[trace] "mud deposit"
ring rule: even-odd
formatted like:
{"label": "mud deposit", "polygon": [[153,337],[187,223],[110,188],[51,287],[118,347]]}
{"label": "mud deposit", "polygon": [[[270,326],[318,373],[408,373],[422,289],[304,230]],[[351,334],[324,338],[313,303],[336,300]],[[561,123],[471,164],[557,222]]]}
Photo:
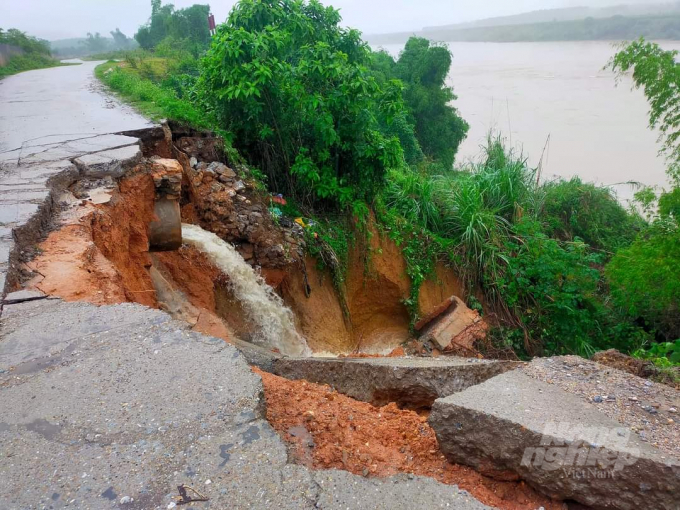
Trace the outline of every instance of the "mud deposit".
{"label": "mud deposit", "polygon": [[532,510],[542,507],[547,510],[559,510],[565,508],[564,504],[553,501],[539,494],[522,482],[502,482],[487,477],[468,467],[452,464],[446,461],[439,448],[434,432],[427,423],[427,418],[412,411],[400,410],[394,403],[381,408],[351,399],[334,391],[330,387],[302,381],[291,381],[254,369],[262,377],[267,405],[267,418],[280,435],[289,443],[291,453],[296,462],[315,469],[339,469],[363,476],[386,477],[401,473],[432,477],[440,482],[459,486],[487,505],[505,510]]}

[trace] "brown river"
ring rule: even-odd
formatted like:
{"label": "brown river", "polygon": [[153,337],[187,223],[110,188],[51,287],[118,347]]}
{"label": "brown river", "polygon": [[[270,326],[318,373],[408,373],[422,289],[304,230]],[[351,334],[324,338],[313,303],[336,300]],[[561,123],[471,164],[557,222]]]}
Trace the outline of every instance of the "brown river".
{"label": "brown river", "polygon": [[[480,148],[491,129],[500,132],[514,148],[523,152],[534,167],[541,162],[543,178],[580,176],[584,180],[609,185],[633,181],[655,186],[663,186],[667,183],[664,159],[658,156],[657,134],[648,128],[648,106],[641,90],[631,90],[632,80],[625,78],[617,85],[613,72],[602,70],[617,49],[610,42],[505,43],[454,43],[449,43],[454,59],[449,81],[458,97],[454,104],[470,125],[470,131],[458,154],[458,163],[479,158]],[[633,194],[631,186],[614,186],[620,198],[627,199]],[[680,42],[660,42],[665,49],[680,49]],[[396,56],[404,46],[386,45],[386,50]]]}

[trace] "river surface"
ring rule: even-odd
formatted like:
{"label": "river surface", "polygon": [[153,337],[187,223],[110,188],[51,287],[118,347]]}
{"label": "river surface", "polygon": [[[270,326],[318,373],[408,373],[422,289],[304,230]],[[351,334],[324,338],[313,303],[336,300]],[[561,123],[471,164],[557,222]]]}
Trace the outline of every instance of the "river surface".
{"label": "river surface", "polygon": [[[542,161],[542,175],[546,178],[579,176],[585,180],[607,185],[631,181],[662,187],[667,183],[664,159],[658,156],[657,134],[648,128],[648,105],[641,90],[631,90],[632,80],[626,78],[617,85],[613,72],[602,70],[616,50],[610,42],[507,43],[469,43],[453,42],[448,44],[455,57],[448,81],[459,98],[454,104],[470,125],[469,136],[460,148],[458,162],[479,158],[480,148],[491,129],[501,133],[536,166]],[[631,186],[615,186],[621,199],[632,196]],[[384,45],[384,49],[396,56],[404,45]],[[679,42],[661,42],[664,49],[680,49]]]}

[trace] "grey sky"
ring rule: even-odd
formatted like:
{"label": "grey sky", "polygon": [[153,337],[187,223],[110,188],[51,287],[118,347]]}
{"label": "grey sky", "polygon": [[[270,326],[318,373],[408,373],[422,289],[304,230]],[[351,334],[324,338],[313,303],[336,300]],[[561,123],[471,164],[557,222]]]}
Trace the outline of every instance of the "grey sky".
{"label": "grey sky", "polygon": [[[379,33],[416,30],[424,26],[439,25],[470,21],[493,16],[516,14],[532,10],[584,5],[597,6],[638,3],[651,3],[651,0],[396,0],[321,0],[326,4],[331,4],[340,9],[346,26],[358,28],[365,33]],[[88,31],[106,34],[117,27],[130,36],[149,18],[150,0],[0,0],[0,28],[17,28],[49,40],[84,36]],[[210,3],[218,22],[224,22],[235,0],[176,0],[168,2],[180,8],[196,3]]]}

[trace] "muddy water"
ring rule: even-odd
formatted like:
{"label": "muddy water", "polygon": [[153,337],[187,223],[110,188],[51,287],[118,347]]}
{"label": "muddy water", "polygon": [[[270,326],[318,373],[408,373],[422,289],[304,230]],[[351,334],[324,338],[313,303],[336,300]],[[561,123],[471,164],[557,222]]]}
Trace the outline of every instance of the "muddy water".
{"label": "muddy water", "polygon": [[298,334],[294,325],[294,316],[281,299],[265,282],[230,244],[224,241],[217,236],[194,225],[182,224],[183,241],[194,246],[204,253],[216,267],[229,277],[231,289],[236,300],[240,302],[247,316],[248,321],[256,325],[258,329],[258,335],[252,340],[270,349],[277,349],[283,354],[293,356],[308,356],[312,354],[305,339]]}
{"label": "muddy water", "polygon": [[[631,89],[632,80],[626,78],[617,86],[612,72],[602,70],[616,50],[610,42],[508,43],[454,43],[448,43],[455,58],[448,81],[459,98],[454,104],[472,127],[459,152],[459,162],[479,157],[480,149],[490,129],[500,131],[536,165],[542,160],[544,178],[579,176],[585,180],[607,185],[630,181],[636,181],[660,187],[667,183],[664,160],[658,154],[657,134],[648,129],[648,105],[641,91]],[[616,186],[620,198],[629,198],[632,194],[630,186]],[[384,48],[395,56],[404,46],[389,45]],[[665,49],[680,49],[680,43],[660,43]]]}

